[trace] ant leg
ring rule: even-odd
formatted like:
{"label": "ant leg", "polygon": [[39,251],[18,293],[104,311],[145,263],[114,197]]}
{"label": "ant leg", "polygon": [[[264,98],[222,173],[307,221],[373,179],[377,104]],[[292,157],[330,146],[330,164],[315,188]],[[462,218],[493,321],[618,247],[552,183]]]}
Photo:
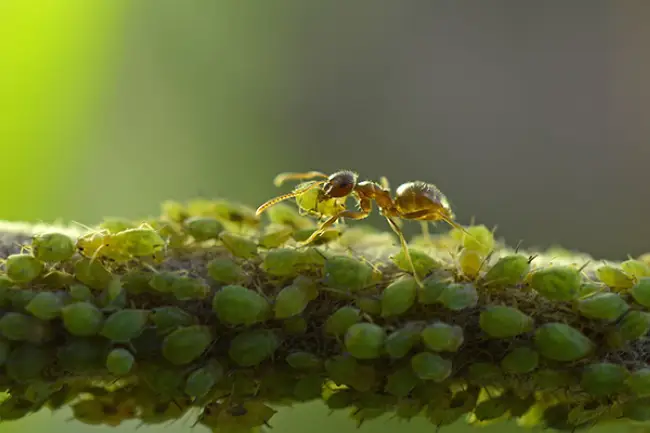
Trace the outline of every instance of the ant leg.
{"label": "ant leg", "polygon": [[359,220],[364,219],[368,217],[369,213],[365,212],[359,212],[346,210],[339,213],[331,217],[323,223],[321,225],[307,240],[302,243],[302,245],[306,245],[312,242],[325,231],[328,227],[332,226],[335,222],[341,218],[349,218],[355,220]]}
{"label": "ant leg", "polygon": [[420,221],[421,228],[422,230],[422,234],[424,238],[425,241],[429,243],[431,242],[431,238],[429,230],[428,221]]}
{"label": "ant leg", "polygon": [[386,218],[394,232],[398,235],[403,251],[404,249],[405,256],[410,267],[413,273],[414,278],[419,287],[423,288],[423,284],[420,280],[415,269],[409,250],[408,246],[405,239],[402,231],[397,225],[390,217],[386,217]]}
{"label": "ant leg", "polygon": [[329,176],[317,171],[309,171],[311,172],[299,173],[288,172],[286,173],[280,173],[275,177],[273,182],[276,187],[278,187],[288,180],[304,180],[316,178],[326,178]]}

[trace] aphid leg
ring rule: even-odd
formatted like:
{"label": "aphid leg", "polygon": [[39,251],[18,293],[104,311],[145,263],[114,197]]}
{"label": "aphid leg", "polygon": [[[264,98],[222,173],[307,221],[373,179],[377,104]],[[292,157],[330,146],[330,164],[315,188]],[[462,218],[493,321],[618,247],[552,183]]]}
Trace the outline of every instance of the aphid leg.
{"label": "aphid leg", "polygon": [[392,229],[398,236],[403,250],[404,250],[405,256],[413,274],[415,280],[419,287],[423,288],[423,284],[420,280],[413,263],[409,250],[408,246],[405,239],[402,231],[397,225],[390,217],[386,217],[389,224]]}
{"label": "aphid leg", "polygon": [[324,181],[315,182],[286,194],[271,199],[260,206],[256,211],[256,215],[258,216],[270,207],[280,202],[297,196],[315,187],[322,185]]}
{"label": "aphid leg", "polygon": [[390,190],[390,185],[388,180],[387,177],[383,176],[380,179],[380,184],[382,188],[386,190]]}
{"label": "aphid leg", "polygon": [[276,187],[278,187],[288,180],[304,180],[316,178],[318,177],[327,179],[328,175],[317,171],[309,171],[311,172],[298,173],[290,172],[280,173],[275,177],[273,182]]}
{"label": "aphid leg", "polygon": [[347,210],[339,213],[331,217],[323,223],[321,225],[317,230],[313,232],[311,236],[300,245],[302,246],[307,245],[314,241],[318,237],[328,228],[334,224],[339,218],[349,218],[355,220],[359,220],[364,219],[368,217],[369,213],[361,211],[351,211]]}

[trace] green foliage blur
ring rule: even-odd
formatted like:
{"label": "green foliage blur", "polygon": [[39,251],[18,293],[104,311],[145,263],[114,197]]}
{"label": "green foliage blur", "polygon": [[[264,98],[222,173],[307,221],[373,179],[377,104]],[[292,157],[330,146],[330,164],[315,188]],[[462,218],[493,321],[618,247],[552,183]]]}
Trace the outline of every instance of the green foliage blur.
{"label": "green foliage blur", "polygon": [[[140,217],[157,214],[159,203],[166,198],[182,200],[201,196],[235,198],[254,206],[276,192],[270,180],[277,171],[315,169],[312,152],[299,143],[299,134],[286,129],[287,119],[281,108],[282,102],[297,97],[293,84],[299,61],[291,56],[299,38],[298,24],[291,11],[270,2],[236,2],[160,1],[2,0],[0,6],[0,182],[3,186],[0,218],[10,220],[80,222],[91,225],[108,216]],[[341,414],[331,415],[321,405],[309,405],[283,410],[272,420],[274,431],[285,433],[356,431],[354,423]],[[106,428],[69,423],[70,411],[53,414],[44,412],[25,420],[0,425],[0,432],[17,431],[110,431]],[[381,433],[406,428],[405,424],[383,420],[366,423],[360,430]],[[164,427],[167,433],[190,432],[191,419]],[[422,419],[408,425],[409,432],[431,432],[433,427]],[[516,431],[516,427],[488,426],[485,432]],[[123,432],[135,431],[137,423],[128,423],[118,429]],[[446,431],[459,433],[471,429],[461,424]],[[138,432],[161,431],[157,428],[141,427]]]}

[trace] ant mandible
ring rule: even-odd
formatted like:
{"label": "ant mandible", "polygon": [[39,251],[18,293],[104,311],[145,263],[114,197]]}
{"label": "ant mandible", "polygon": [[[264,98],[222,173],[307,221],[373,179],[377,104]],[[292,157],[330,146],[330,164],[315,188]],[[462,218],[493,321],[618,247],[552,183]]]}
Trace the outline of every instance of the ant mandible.
{"label": "ant mandible", "polygon": [[347,198],[352,195],[356,200],[360,211],[353,211],[344,208],[330,216],[303,244],[309,244],[339,219],[344,218],[359,220],[367,218],[372,210],[372,201],[376,202],[380,212],[387,220],[392,230],[398,235],[403,251],[417,283],[422,286],[415,269],[403,232],[393,218],[426,222],[443,221],[455,228],[467,233],[465,229],[454,221],[455,216],[446,197],[435,185],[419,181],[405,182],[398,187],[393,198],[386,180],[382,180],[382,184],[371,181],[358,181],[357,173],[346,170],[342,170],[329,175],[316,171],[301,173],[283,173],[276,176],[274,183],[277,187],[288,180],[304,180],[318,178],[325,179],[310,184],[306,187],[297,189],[290,193],[272,199],[261,205],[257,210],[258,216],[268,208],[284,200],[298,196],[315,187],[320,187],[319,201]]}

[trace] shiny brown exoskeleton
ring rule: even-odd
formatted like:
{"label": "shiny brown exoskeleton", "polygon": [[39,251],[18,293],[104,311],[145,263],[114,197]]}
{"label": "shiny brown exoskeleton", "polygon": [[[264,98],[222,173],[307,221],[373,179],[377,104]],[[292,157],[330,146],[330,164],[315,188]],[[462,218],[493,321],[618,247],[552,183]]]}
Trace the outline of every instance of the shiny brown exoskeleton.
{"label": "shiny brown exoskeleton", "polygon": [[[322,200],[352,196],[357,202],[359,211],[345,209],[335,215],[330,216],[303,244],[309,244],[339,219],[344,218],[355,220],[360,220],[368,217],[372,210],[372,201],[376,203],[380,212],[387,220],[393,231],[397,234],[416,281],[421,285],[415,270],[403,233],[393,218],[426,222],[444,221],[453,227],[466,232],[464,228],[454,222],[454,215],[446,197],[437,187],[431,184],[419,181],[408,182],[401,185],[396,189],[395,197],[392,197],[387,181],[383,180],[381,184],[370,181],[358,181],[358,175],[352,171],[345,170],[329,175],[315,171],[303,173],[284,173],[277,176],[274,182],[277,187],[287,180],[306,180],[320,177],[325,180],[314,183],[310,187],[320,187]],[[297,193],[292,193],[270,200],[258,208],[258,214],[262,213],[265,209],[287,198],[293,197]]]}

